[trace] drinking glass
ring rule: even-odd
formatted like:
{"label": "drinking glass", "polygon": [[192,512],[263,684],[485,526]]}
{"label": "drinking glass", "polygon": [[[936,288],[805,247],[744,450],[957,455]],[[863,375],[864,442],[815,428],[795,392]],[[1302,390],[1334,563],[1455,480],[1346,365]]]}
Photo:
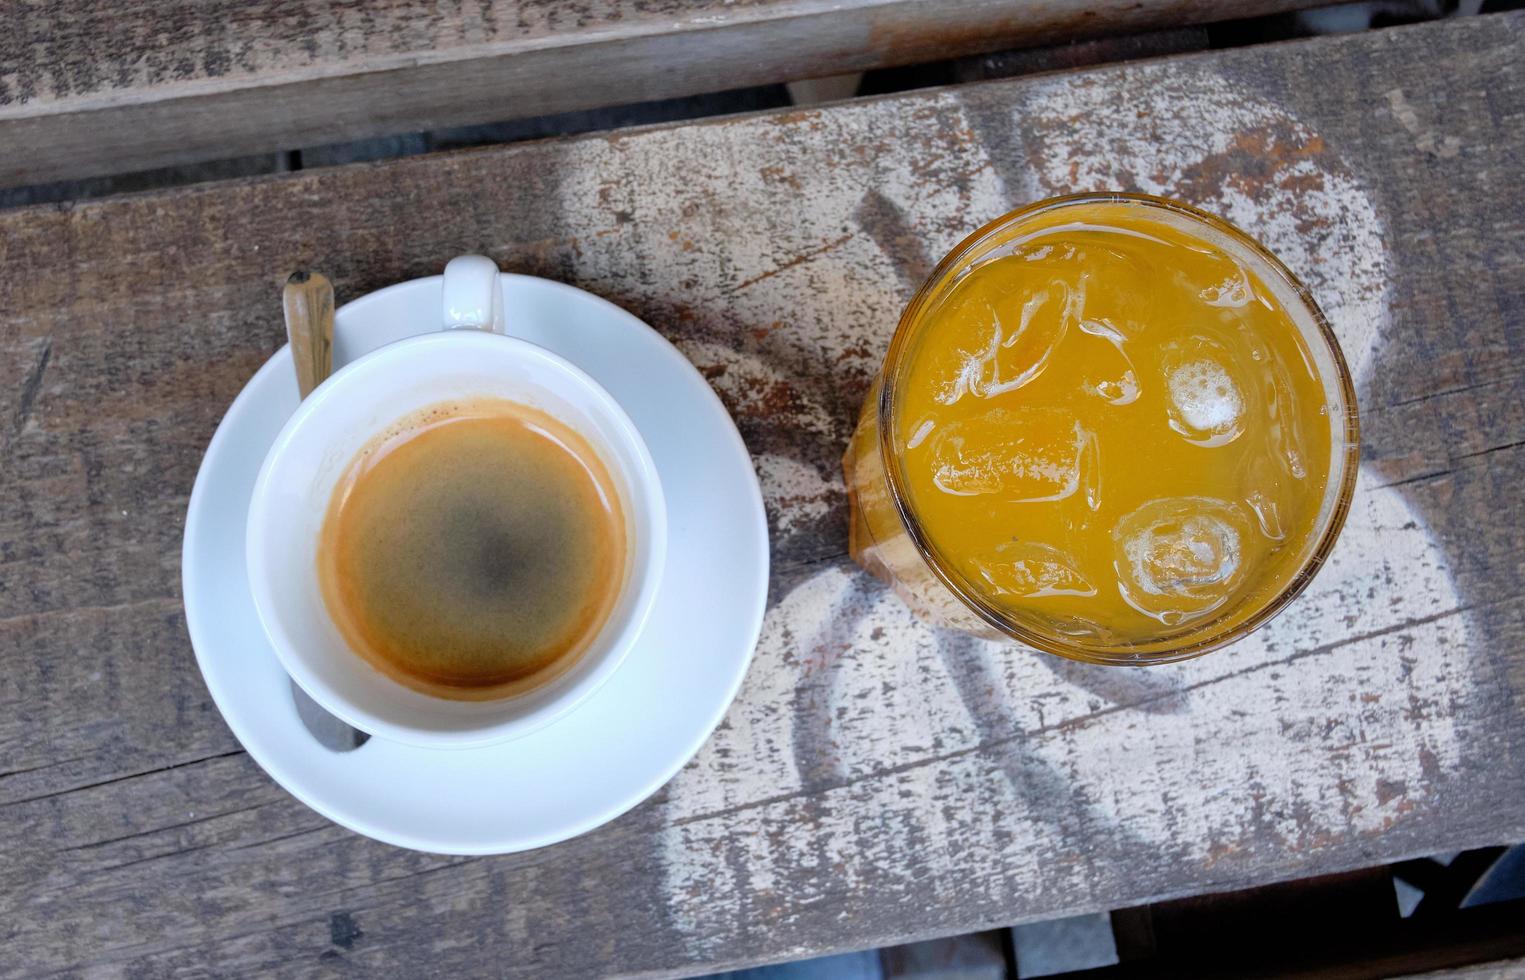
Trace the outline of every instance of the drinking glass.
{"label": "drinking glass", "polygon": [[[1141,194],[1101,193],[1058,197],[1018,209],[978,229],[943,258],[903,312],[882,367],[865,400],[859,422],[843,460],[851,511],[850,550],[856,561],[894,589],[918,616],[931,623],[988,638],[1009,640],[1072,659],[1105,664],[1135,665],[1173,662],[1206,653],[1246,635],[1280,612],[1304,589],[1330,553],[1344,523],[1353,496],[1359,449],[1357,405],[1348,368],[1329,323],[1303,284],[1267,248],[1226,221],[1176,201]],[[1324,389],[1332,431],[1326,481],[1313,526],[1289,579],[1280,590],[1266,593],[1251,610],[1239,604],[1183,629],[1161,629],[1159,635],[1124,642],[1105,636],[1083,636],[1060,632],[1043,618],[1002,607],[982,584],[963,574],[930,540],[906,491],[904,448],[893,436],[898,387],[904,383],[909,357],[930,317],[964,275],[983,262],[1000,256],[1034,226],[1051,224],[1065,209],[1094,214],[1098,206],[1172,227],[1210,243],[1254,273],[1276,299],[1303,340]]]}

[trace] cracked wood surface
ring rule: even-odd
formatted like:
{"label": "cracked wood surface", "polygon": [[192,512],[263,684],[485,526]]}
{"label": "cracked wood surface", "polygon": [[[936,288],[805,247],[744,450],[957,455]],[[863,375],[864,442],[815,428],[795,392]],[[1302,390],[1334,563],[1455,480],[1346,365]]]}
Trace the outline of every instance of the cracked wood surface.
{"label": "cracked wood surface", "polygon": [[[293,174],[2,215],[0,219],[0,728],[0,973],[307,976],[334,972],[522,976],[694,972],[1239,887],[1525,837],[1525,592],[1521,478],[1525,473],[1525,215],[1514,187],[1525,153],[1525,15],[1497,16],[925,92],[830,107]],[[516,856],[461,860],[400,851],[330,825],[268,780],[225,729],[196,671],[179,602],[179,545],[187,494],[211,430],[246,379],[283,341],[277,287],[292,267],[324,268],[343,298],[428,273],[464,250],[488,253],[506,269],[574,282],[635,311],[699,365],[735,416],[761,475],[772,530],[774,575],[761,644],[741,694],[716,735],[667,788],[616,822],[575,841]],[[970,229],[1013,206],[1055,193],[1111,186],[1172,194],[1232,218],[1286,258],[1328,310],[1357,376],[1365,439],[1360,487],[1345,536],[1311,589],[1271,625],[1232,648],[1186,664],[1146,670],[1100,669],[930,631],[848,561],[838,458],[902,304],[933,261]]]}
{"label": "cracked wood surface", "polygon": [[1313,5],[1314,0],[853,0],[427,0],[171,0],[102,4],[87,0],[27,0],[10,6],[5,31],[0,31],[0,185],[39,183],[332,143],[365,137],[499,121],[917,62],[1035,43],[1258,15]]}

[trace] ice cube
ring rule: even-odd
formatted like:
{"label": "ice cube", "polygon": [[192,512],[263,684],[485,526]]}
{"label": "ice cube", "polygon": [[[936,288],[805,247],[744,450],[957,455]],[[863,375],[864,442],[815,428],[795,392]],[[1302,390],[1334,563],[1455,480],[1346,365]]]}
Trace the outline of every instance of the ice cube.
{"label": "ice cube", "polygon": [[971,301],[968,309],[949,313],[953,317],[972,316],[987,324],[976,347],[952,350],[952,363],[945,368],[947,380],[935,396],[938,401],[949,406],[966,396],[990,398],[1020,389],[1040,376],[1070,328],[1084,314],[1085,276],[1080,276],[1073,285],[1064,279],[1052,279],[1047,285],[1022,295],[1020,305],[1014,300],[995,305],[987,300]]}
{"label": "ice cube", "polygon": [[1094,596],[1097,590],[1077,569],[1072,558],[1053,546],[1037,542],[1007,542],[986,556],[975,560],[979,575],[991,592],[998,596],[1012,598],[1037,598],[1057,596]]}
{"label": "ice cube", "polygon": [[1087,318],[1079,322],[1079,328],[1085,333],[1108,341],[1121,352],[1128,338],[1127,333],[1109,318]]}
{"label": "ice cube", "polygon": [[1207,306],[1234,309],[1243,308],[1257,299],[1249,278],[1248,273],[1240,263],[1234,262],[1234,272],[1223,279],[1219,284],[1199,290],[1199,297]]}
{"label": "ice cube", "polygon": [[929,417],[921,421],[907,441],[906,445],[907,449],[914,449],[918,447],[935,428],[935,421]]}
{"label": "ice cube", "polygon": [[1124,406],[1137,400],[1141,391],[1136,375],[1131,370],[1124,372],[1121,377],[1114,379],[1087,379],[1085,386],[1086,390],[1109,403],[1118,406]]}
{"label": "ice cube", "polygon": [[948,377],[934,396],[937,401],[945,405],[954,405],[967,395],[983,398],[988,378],[996,372],[994,362],[1002,341],[1004,328],[1000,318],[993,307],[986,303],[984,316],[988,321],[988,340],[983,340],[979,348],[955,347],[948,354],[953,360],[952,371],[943,365],[939,365]]}
{"label": "ice cube", "polygon": [[1170,427],[1194,444],[1206,447],[1217,447],[1231,442],[1243,433],[1246,408],[1245,394],[1234,376],[1235,363],[1227,348],[1207,338],[1198,337],[1166,346],[1162,354],[1161,365],[1168,397],[1168,413]]}
{"label": "ice cube", "polygon": [[1254,517],[1261,536],[1273,542],[1284,541],[1286,523],[1291,517],[1288,495],[1291,484],[1285,458],[1279,455],[1269,434],[1260,436],[1240,465],[1238,471],[1239,498]]}
{"label": "ice cube", "polygon": [[1127,405],[1137,400],[1141,393],[1141,387],[1131,359],[1125,348],[1127,334],[1108,318],[1083,319],[1078,325],[1083,333],[1105,340],[1113,349],[1113,354],[1087,353],[1087,363],[1095,366],[1087,372],[1082,384],[1084,390],[1115,406]]}
{"label": "ice cube", "polygon": [[1243,398],[1233,380],[1221,365],[1209,360],[1194,360],[1175,367],[1167,377],[1167,386],[1179,421],[1196,432],[1224,432],[1239,425],[1244,409]]}
{"label": "ice cube", "polygon": [[1282,526],[1278,503],[1264,490],[1256,489],[1250,491],[1245,498],[1245,503],[1254,515],[1262,535],[1272,540],[1279,541],[1285,539],[1285,532]]}
{"label": "ice cube", "polygon": [[1248,526],[1247,518],[1234,504],[1215,498],[1190,496],[1158,499],[1146,503],[1118,521],[1113,531],[1118,585],[1123,598],[1137,610],[1171,627],[1210,613],[1226,600],[1242,576],[1241,543]]}
{"label": "ice cube", "polygon": [[1084,487],[1084,495],[1087,506],[1094,513],[1100,509],[1101,495],[1100,451],[1098,438],[1095,433],[1087,430],[1080,458],[1081,477]]}
{"label": "ice cube", "polygon": [[945,493],[961,496],[995,494],[1010,502],[1056,501],[1068,497],[1077,491],[1080,480],[1080,453],[1088,435],[1073,414],[1050,408],[997,408],[978,416],[939,425],[929,440],[935,484]]}
{"label": "ice cube", "polygon": [[1270,378],[1266,388],[1266,413],[1270,450],[1276,456],[1279,466],[1297,481],[1308,477],[1303,452],[1305,444],[1300,420],[1293,401],[1292,384],[1285,365],[1274,359],[1265,367]]}
{"label": "ice cube", "polygon": [[1092,275],[1087,288],[1084,317],[1085,321],[1114,323],[1130,336],[1135,336],[1160,320],[1161,298],[1169,294],[1163,289],[1157,262],[1143,258],[1139,251],[1130,245],[1120,248],[1091,241],[1082,251],[1081,258]]}

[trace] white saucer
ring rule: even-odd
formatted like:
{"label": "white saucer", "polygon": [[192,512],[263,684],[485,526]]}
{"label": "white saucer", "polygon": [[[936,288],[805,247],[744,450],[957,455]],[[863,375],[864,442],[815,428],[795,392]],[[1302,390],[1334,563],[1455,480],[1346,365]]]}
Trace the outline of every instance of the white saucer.
{"label": "white saucer", "polygon": [[[572,360],[611,392],[638,426],[660,471],[668,506],[669,544],[664,581],[640,641],[610,681],[569,715],[524,738],[480,749],[428,750],[372,738],[357,750],[341,753],[322,748],[298,718],[287,678],[266,639],[251,600],[245,569],[244,529],[253,483],[268,448],[299,401],[289,351],[283,347],[255,374],[231,406],[208,446],[190,500],[181,562],[188,628],[202,673],[226,722],[253,758],[289,792],[328,818],[364,835],[404,847],[450,854],[506,853],[547,845],[585,832],[625,812],[667,782],[703,743],[730,705],[750,661],[761,628],[768,583],[767,525],[758,484],[749,455],[722,404],[694,367],[671,345],[636,317],[590,294],[563,284],[526,276],[502,276],[510,332]],[[399,284],[362,297],[336,312],[335,368],[377,347],[433,328],[440,318],[442,279],[434,277]]]}

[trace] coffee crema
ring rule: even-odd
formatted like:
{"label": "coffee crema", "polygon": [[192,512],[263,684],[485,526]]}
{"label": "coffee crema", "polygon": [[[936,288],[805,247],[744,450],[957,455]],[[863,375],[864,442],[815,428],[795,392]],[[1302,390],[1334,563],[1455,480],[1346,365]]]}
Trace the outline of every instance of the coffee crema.
{"label": "coffee crema", "polygon": [[543,411],[507,400],[485,398],[443,403],[419,410],[392,424],[360,451],[334,490],[320,535],[317,573],[328,612],[352,650],[389,677],[422,693],[457,700],[492,700],[529,692],[561,676],[578,661],[610,616],[625,580],[628,548],[626,515],[608,468],[584,436]]}

